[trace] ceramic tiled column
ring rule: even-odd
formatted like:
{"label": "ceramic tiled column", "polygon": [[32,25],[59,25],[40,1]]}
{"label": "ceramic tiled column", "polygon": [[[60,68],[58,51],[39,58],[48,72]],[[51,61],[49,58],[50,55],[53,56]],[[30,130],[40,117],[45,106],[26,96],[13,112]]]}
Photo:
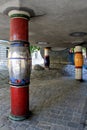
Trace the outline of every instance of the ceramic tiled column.
{"label": "ceramic tiled column", "polygon": [[49,47],[45,47],[47,48],[44,48],[44,65],[45,69],[49,69],[50,65],[50,61],[49,52]]}
{"label": "ceramic tiled column", "polygon": [[74,56],[75,64],[75,78],[76,80],[80,80],[80,82],[83,78],[82,77],[82,73],[83,61],[82,48],[81,46],[76,46],[75,49],[75,58]]}
{"label": "ceramic tiled column", "polygon": [[29,48],[28,35],[28,29],[29,13],[28,13],[24,11],[16,10],[11,10],[8,15],[10,16],[10,48],[8,58],[9,77],[10,88],[11,92],[11,112],[9,118],[15,120],[23,120],[29,117],[29,90],[30,76],[30,72],[31,60]]}

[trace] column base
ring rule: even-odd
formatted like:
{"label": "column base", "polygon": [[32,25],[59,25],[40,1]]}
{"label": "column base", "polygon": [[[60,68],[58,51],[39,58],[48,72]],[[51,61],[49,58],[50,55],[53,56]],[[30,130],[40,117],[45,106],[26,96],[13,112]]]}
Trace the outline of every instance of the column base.
{"label": "column base", "polygon": [[76,81],[84,82],[84,80],[82,79],[76,79]]}
{"label": "column base", "polygon": [[49,67],[47,67],[43,69],[47,70],[51,70],[50,69]]}
{"label": "column base", "polygon": [[80,68],[75,68],[75,79],[79,81],[81,81],[83,79],[82,74],[82,67]]}
{"label": "column base", "polygon": [[28,112],[30,113],[24,116],[16,116],[12,114],[9,115],[9,119],[16,121],[20,121],[28,119],[30,116],[31,118],[32,112],[30,111]]}

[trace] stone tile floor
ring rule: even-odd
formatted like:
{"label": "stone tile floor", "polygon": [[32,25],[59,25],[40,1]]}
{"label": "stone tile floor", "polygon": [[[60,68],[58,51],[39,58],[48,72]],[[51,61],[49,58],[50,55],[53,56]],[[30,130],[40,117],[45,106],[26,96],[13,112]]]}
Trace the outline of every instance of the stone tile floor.
{"label": "stone tile floor", "polygon": [[59,68],[55,69],[38,71],[32,71],[31,77],[30,92],[30,109],[33,113],[32,117],[26,120],[22,121],[13,121],[8,118],[10,111],[10,90],[8,82],[8,73],[7,69],[4,68],[0,69],[0,130],[87,130],[86,120],[87,118],[87,74],[87,70],[84,70],[84,82],[80,82],[75,80],[74,77],[74,67],[70,65],[67,66],[63,69]]}

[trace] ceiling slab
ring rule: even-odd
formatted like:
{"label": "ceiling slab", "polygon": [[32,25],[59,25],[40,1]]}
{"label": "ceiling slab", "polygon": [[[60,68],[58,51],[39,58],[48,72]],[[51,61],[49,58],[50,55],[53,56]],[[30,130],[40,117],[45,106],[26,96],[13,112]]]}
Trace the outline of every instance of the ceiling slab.
{"label": "ceiling slab", "polygon": [[[42,42],[48,42],[50,47],[71,47],[75,45],[71,43],[78,43],[78,41],[85,41],[87,40],[87,36],[79,37],[71,37],[69,34],[73,32],[87,32],[87,0],[72,0],[74,1],[68,0],[14,0],[0,0],[0,6],[1,12],[2,13],[6,11],[6,9],[13,7],[15,7],[21,9],[21,8],[30,9],[34,11],[35,17],[32,17],[30,21],[29,22],[29,39],[31,44],[37,45],[37,42],[41,41]],[[0,13],[0,38],[8,40],[9,38],[9,29],[10,31],[9,24],[9,17],[8,17],[3,14],[3,17]]]}

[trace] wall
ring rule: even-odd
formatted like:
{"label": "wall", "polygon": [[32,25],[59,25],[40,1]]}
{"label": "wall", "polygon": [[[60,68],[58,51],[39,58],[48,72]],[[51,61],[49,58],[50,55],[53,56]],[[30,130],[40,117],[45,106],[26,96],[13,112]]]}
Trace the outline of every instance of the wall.
{"label": "wall", "polygon": [[[70,50],[66,49],[62,51],[54,51],[50,50],[49,52],[50,58],[50,67],[53,68],[58,68],[60,64],[61,65],[71,64],[69,60],[69,51]],[[44,58],[44,51],[45,50],[41,49],[41,53]]]}
{"label": "wall", "polygon": [[7,52],[8,50],[6,46],[1,44],[0,45],[0,66],[5,67],[7,67]]}

